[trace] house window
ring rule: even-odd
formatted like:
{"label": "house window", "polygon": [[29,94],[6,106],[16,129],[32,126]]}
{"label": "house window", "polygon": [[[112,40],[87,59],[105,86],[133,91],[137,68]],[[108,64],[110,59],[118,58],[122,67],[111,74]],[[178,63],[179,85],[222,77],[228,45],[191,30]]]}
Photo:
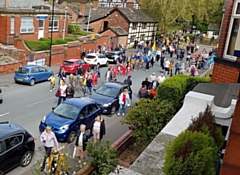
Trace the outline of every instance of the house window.
{"label": "house window", "polygon": [[104,21],[103,31],[104,30],[108,28],[108,21]]}
{"label": "house window", "polygon": [[20,33],[32,33],[34,32],[33,17],[21,17],[21,22]]}
{"label": "house window", "polygon": [[218,36],[219,35],[219,31],[213,31],[213,35],[217,35]]}
{"label": "house window", "polygon": [[[58,17],[54,17],[52,22],[52,18],[49,18],[49,31],[51,31],[51,28],[53,32],[54,31],[58,31],[59,29],[59,18]],[[53,25],[52,24],[53,21]],[[52,28],[53,27],[53,30]]]}
{"label": "house window", "polygon": [[143,35],[140,36],[140,41],[144,41],[145,37],[144,33]]}
{"label": "house window", "polygon": [[11,26],[10,33],[13,34],[14,34],[14,24],[15,18],[13,17],[11,17]]}
{"label": "house window", "polygon": [[147,25],[147,23],[142,23],[142,29],[146,29]]}
{"label": "house window", "polygon": [[135,40],[135,35],[134,35],[130,37],[130,42],[134,42]]}
{"label": "house window", "polygon": [[137,23],[133,23],[133,25],[132,29],[137,29]]}

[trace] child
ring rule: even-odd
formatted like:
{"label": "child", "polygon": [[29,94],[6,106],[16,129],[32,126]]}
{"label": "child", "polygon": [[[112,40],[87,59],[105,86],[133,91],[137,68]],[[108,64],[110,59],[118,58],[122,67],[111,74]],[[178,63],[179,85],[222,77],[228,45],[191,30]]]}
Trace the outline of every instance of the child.
{"label": "child", "polygon": [[51,93],[53,89],[54,91],[55,87],[55,79],[54,75],[51,75],[49,79],[47,80],[50,80],[50,91]]}
{"label": "child", "polygon": [[92,85],[95,86],[97,85],[98,81],[98,76],[97,72],[94,72],[92,76],[93,76],[93,80]]}

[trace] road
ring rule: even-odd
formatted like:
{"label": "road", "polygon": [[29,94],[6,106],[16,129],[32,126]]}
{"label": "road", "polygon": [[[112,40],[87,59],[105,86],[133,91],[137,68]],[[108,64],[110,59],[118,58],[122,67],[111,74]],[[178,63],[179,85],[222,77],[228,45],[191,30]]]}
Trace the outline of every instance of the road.
{"label": "road", "polygon": [[[49,82],[44,82],[35,85],[35,86],[22,85],[13,83],[2,87],[3,91],[2,96],[4,100],[3,104],[0,105],[0,121],[10,121],[18,124],[22,126],[26,129],[35,137],[36,149],[33,160],[29,166],[24,168],[18,167],[7,174],[10,175],[31,175],[30,169],[36,164],[37,160],[42,159],[43,151],[43,146],[40,142],[39,138],[40,134],[38,128],[40,120],[57,104],[57,99],[54,95],[55,93],[49,91]],[[103,138],[113,142],[128,130],[128,126],[124,126],[119,123],[124,118],[114,115],[112,116],[103,116],[106,122],[106,128],[107,135]],[[142,81],[147,77],[154,71],[158,77],[160,74],[160,68],[159,64],[155,64],[153,68],[150,68],[149,72],[142,70],[132,71],[131,74],[133,83],[132,87],[133,93],[133,100],[137,100],[137,93],[140,87]],[[108,68],[104,67],[101,69],[102,77],[99,82],[99,84],[104,82],[103,77]],[[118,76],[117,79],[122,82],[126,79],[126,76]],[[72,152],[73,144],[67,145],[70,155]],[[76,92],[76,96],[83,95]],[[61,143],[61,145],[66,145],[66,143]],[[132,53],[135,51],[131,51]]]}

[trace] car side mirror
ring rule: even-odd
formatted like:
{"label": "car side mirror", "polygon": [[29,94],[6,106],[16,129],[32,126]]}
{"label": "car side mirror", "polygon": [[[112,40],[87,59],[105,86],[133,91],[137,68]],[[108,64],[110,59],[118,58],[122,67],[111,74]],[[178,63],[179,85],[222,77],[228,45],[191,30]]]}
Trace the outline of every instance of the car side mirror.
{"label": "car side mirror", "polygon": [[54,111],[56,107],[52,107],[52,111]]}

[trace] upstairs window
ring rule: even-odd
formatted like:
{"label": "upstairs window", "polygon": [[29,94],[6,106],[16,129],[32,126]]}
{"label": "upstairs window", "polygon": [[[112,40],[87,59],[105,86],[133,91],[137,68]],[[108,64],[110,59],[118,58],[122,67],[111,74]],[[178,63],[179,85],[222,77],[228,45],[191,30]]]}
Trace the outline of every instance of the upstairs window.
{"label": "upstairs window", "polygon": [[[54,17],[52,22],[52,18],[49,18],[49,31],[52,31],[50,30],[54,31],[58,31],[59,29],[59,18],[58,17]],[[53,25],[52,24],[53,21]],[[52,28],[53,27],[53,30]]]}
{"label": "upstairs window", "polygon": [[10,33],[13,34],[14,34],[14,28],[15,18],[13,17],[11,17],[11,24]]}
{"label": "upstairs window", "polygon": [[137,29],[137,23],[133,23],[133,25],[132,29]]}
{"label": "upstairs window", "polygon": [[142,23],[142,29],[146,29],[147,25],[147,23]]}
{"label": "upstairs window", "polygon": [[34,32],[33,17],[21,17],[21,22],[20,33],[34,33]]}

